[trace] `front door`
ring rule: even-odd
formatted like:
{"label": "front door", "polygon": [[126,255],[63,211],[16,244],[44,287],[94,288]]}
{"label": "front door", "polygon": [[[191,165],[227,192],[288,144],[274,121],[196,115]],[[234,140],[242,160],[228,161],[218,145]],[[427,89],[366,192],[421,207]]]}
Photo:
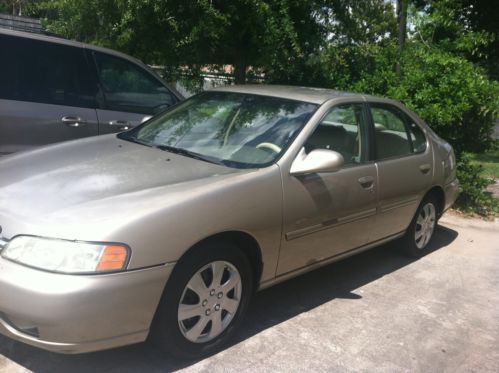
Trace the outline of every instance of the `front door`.
{"label": "front door", "polygon": [[376,212],[376,203],[377,173],[375,164],[368,162],[367,120],[363,103],[350,103],[333,107],[323,118],[313,133],[304,144],[304,148],[307,153],[315,149],[327,149],[336,151],[343,155],[345,163],[342,169],[336,172],[294,176],[289,174],[289,170],[283,170],[284,210],[284,239],[280,254],[277,275],[281,275],[316,263],[364,245],[369,241],[370,231]]}
{"label": "front door", "polygon": [[166,86],[152,74],[140,66],[122,58],[104,53],[94,51],[87,54],[94,60],[102,92],[102,105],[97,111],[99,125],[99,134],[104,134],[124,131],[136,126],[152,116],[175,104],[178,100]]}

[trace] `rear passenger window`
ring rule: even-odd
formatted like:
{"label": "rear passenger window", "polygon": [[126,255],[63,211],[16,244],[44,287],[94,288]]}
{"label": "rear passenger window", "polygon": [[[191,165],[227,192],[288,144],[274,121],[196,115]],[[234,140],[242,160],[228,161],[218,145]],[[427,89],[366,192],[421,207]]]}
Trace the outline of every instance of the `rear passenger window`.
{"label": "rear passenger window", "polygon": [[94,108],[97,89],[97,83],[88,65],[83,49],[66,45],[7,35],[0,35],[0,50],[4,51],[0,60],[0,98],[4,99],[70,106]]}
{"label": "rear passenger window", "polygon": [[425,151],[426,149],[427,144],[426,142],[426,138],[423,132],[420,127],[416,124],[409,117],[409,127],[413,149],[414,153],[421,153]]}
{"label": "rear passenger window", "polygon": [[405,119],[402,114],[397,108],[389,106],[379,106],[372,103],[370,109],[374,124],[377,159],[383,159],[411,154],[411,144],[406,130]]}
{"label": "rear passenger window", "polygon": [[363,122],[362,109],[362,104],[348,104],[335,107],[327,114],[307,141],[305,145],[305,149],[307,153],[315,149],[324,149],[333,150],[342,154],[345,164],[355,164],[365,160],[367,155],[366,148],[366,141]]}
{"label": "rear passenger window", "polygon": [[156,79],[148,72],[137,66],[123,59],[100,53],[94,53],[98,69],[99,78],[102,86],[106,102],[106,108],[110,110],[149,114],[154,114],[176,103],[176,99],[167,88]]}
{"label": "rear passenger window", "polygon": [[370,104],[372,117],[374,122],[375,136],[377,159],[383,159],[411,154],[424,152],[426,149],[426,138],[420,127],[405,113],[396,107],[390,105]]}

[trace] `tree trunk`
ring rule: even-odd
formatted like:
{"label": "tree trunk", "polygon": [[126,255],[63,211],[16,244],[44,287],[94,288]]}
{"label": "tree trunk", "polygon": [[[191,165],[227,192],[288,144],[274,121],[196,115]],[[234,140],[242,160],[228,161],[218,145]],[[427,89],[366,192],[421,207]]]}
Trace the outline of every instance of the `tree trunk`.
{"label": "tree trunk", "polygon": [[236,84],[246,84],[246,71],[248,66],[247,59],[247,46],[245,42],[245,38],[244,34],[238,34],[235,39],[235,52],[234,75]]}
{"label": "tree trunk", "polygon": [[245,62],[243,61],[236,61],[235,65],[234,66],[234,71],[235,83],[238,84],[245,84],[246,82],[246,72],[247,66]]}
{"label": "tree trunk", "polygon": [[398,35],[397,41],[398,45],[398,60],[396,66],[396,72],[397,76],[401,76],[401,63],[400,63],[402,52],[404,48],[406,40],[407,26],[407,20],[408,0],[397,0],[397,9]]}

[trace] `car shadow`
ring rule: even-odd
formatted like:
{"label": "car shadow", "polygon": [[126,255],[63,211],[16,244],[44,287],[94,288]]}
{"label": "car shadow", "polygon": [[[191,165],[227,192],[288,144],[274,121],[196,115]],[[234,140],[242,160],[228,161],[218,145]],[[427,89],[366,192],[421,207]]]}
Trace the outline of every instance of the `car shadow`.
{"label": "car shadow", "polygon": [[[415,260],[404,256],[400,253],[400,241],[394,241],[336,263],[331,264],[257,293],[252,301],[245,320],[231,345],[241,342],[271,327],[337,298],[358,299],[362,297],[355,293],[356,289],[412,263]],[[35,372],[70,372],[74,373],[91,371],[106,372],[134,372],[138,371],[159,372],[171,371],[187,367],[198,362],[177,360],[165,356],[146,343],[105,351],[80,355],[63,355],[47,352],[0,336],[0,354],[21,366]],[[436,230],[429,254],[452,243],[458,234],[455,230],[440,226]],[[0,367],[4,365],[0,356]]]}

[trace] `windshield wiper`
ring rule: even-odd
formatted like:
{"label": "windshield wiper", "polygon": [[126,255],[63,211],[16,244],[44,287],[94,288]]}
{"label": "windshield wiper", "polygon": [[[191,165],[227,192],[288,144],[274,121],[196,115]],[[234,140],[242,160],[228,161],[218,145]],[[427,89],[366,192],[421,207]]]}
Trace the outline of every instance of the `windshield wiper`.
{"label": "windshield wiper", "polygon": [[132,142],[146,146],[150,147],[154,146],[148,142],[143,141],[138,139],[137,137],[128,135],[126,136],[125,137],[124,133],[121,133],[117,135],[118,137],[119,138],[123,140]]}
{"label": "windshield wiper", "polygon": [[153,148],[154,147],[161,150],[189,157],[195,159],[215,164],[220,165],[224,165],[223,163],[210,157],[207,157],[195,152],[190,151],[182,148],[179,148],[167,145],[153,145]]}

